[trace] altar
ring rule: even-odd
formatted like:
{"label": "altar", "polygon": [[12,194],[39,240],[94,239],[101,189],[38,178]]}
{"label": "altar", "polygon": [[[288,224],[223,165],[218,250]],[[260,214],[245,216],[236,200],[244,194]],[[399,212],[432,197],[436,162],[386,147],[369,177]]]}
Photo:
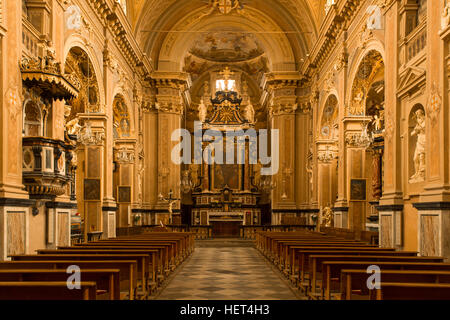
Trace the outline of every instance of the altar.
{"label": "altar", "polygon": [[[231,72],[227,69],[223,72],[224,80],[218,80],[215,96],[208,104],[201,103],[199,107],[199,117],[202,123],[202,131],[217,132],[224,138],[220,150],[214,149],[214,158],[219,150],[227,161],[208,163],[204,162],[190,169],[199,182],[192,194],[193,203],[191,221],[192,226],[212,226],[212,237],[238,237],[241,225],[261,225],[261,211],[258,202],[261,195],[255,184],[255,173],[261,168],[250,160],[249,136],[238,137],[234,136],[230,139],[228,133],[233,131],[242,133],[246,130],[254,130],[254,111],[245,89],[242,97],[234,85],[240,83],[240,79],[231,80]],[[208,148],[208,144],[204,143],[202,151]],[[208,116],[208,106],[210,111]]]}
{"label": "altar", "polygon": [[[248,225],[259,225],[261,222],[261,211],[257,204],[259,194],[255,192],[250,192],[240,191],[232,192],[228,189],[216,192],[210,191],[194,193],[195,204],[192,211],[192,225],[197,226],[212,226],[213,237],[239,237],[239,226]],[[226,191],[230,191],[231,195],[230,200],[226,201],[223,196]]]}

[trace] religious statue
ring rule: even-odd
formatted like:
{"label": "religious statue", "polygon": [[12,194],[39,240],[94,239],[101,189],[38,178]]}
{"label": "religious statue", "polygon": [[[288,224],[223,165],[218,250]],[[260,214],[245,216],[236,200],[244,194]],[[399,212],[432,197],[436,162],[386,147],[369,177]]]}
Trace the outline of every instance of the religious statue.
{"label": "religious statue", "polygon": [[322,224],[326,227],[332,227],[333,225],[333,213],[331,208],[329,207],[325,207],[323,210],[322,220]]}
{"label": "religious statue", "polygon": [[73,168],[76,168],[78,164],[77,153],[78,152],[71,152],[72,157],[70,162],[70,166]]}
{"label": "religious statue", "polygon": [[245,112],[245,119],[250,123],[254,123],[255,121],[254,116],[255,118],[255,111],[251,103],[251,101],[247,106]]}
{"label": "religious statue", "polygon": [[308,185],[310,192],[310,197],[312,200],[313,194],[313,169],[311,164],[305,168],[308,174],[309,182],[309,187]]}
{"label": "religious statue", "polygon": [[170,214],[171,216],[173,213],[173,205],[179,200],[172,200],[168,202],[168,211]]}
{"label": "religious statue", "polygon": [[190,164],[189,166],[189,170],[191,174],[191,180],[195,187],[198,183],[199,177],[199,165],[195,164]]}
{"label": "religious statue", "polygon": [[354,103],[351,108],[350,113],[354,115],[357,115],[362,113],[362,107],[364,97],[364,93],[362,89],[363,88],[358,88],[357,91],[356,91],[353,99]]}
{"label": "religious statue", "polygon": [[143,160],[142,159],[139,163],[138,176],[138,201],[141,202],[142,200],[142,192],[143,176],[144,168],[143,164]]}
{"label": "religious statue", "polygon": [[441,17],[441,30],[443,30],[447,28],[450,23],[450,1],[446,0],[445,0],[445,4]]}
{"label": "religious statue", "polygon": [[70,116],[71,112],[71,108],[72,108],[71,106],[66,104],[64,107],[64,117],[66,118]]}
{"label": "religious statue", "polygon": [[415,171],[414,175],[410,178],[409,182],[412,183],[424,181],[425,177],[425,146],[426,142],[425,119],[425,115],[423,109],[418,109],[415,113],[416,125],[411,133],[411,136],[417,136],[417,140],[416,147],[414,154],[414,165]]}
{"label": "religious statue", "polygon": [[201,99],[198,109],[199,115],[199,119],[202,123],[206,121],[207,112],[207,108],[205,104],[203,99]]}
{"label": "religious statue", "polygon": [[79,120],[80,119],[76,118],[67,123],[66,126],[66,130],[69,135],[78,135],[82,127],[83,126],[79,125]]}
{"label": "religious statue", "polygon": [[220,13],[220,0],[210,0],[208,6],[208,11],[199,17],[199,20],[203,18],[204,17],[211,15],[215,12]]}
{"label": "religious statue", "polygon": [[210,85],[209,81],[204,81],[204,95],[205,97],[209,97],[211,94]]}

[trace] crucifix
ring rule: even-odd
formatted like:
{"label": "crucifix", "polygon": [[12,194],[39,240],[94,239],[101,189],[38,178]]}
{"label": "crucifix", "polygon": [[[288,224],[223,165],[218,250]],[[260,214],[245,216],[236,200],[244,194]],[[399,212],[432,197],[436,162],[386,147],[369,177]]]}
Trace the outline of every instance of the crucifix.
{"label": "crucifix", "polygon": [[223,76],[224,80],[224,86],[226,91],[230,90],[228,84],[231,76],[234,75],[234,72],[231,71],[228,66],[226,67],[225,67],[224,71],[220,72],[219,74]]}

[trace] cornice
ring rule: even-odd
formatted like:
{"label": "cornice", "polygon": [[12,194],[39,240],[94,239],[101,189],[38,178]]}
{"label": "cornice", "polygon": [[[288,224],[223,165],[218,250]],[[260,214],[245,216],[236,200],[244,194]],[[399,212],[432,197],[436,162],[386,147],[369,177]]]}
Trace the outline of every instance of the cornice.
{"label": "cornice", "polygon": [[345,31],[350,22],[354,19],[362,1],[360,0],[339,0],[328,13],[321,28],[320,36],[310,53],[307,61],[302,65],[302,74],[311,76],[315,73],[316,69],[320,69],[335,47],[338,42],[339,36],[343,31]]}
{"label": "cornice", "polygon": [[151,62],[143,52],[136,41],[134,37],[129,23],[118,3],[112,0],[88,0],[88,2],[95,13],[104,26],[109,29],[120,51],[132,67],[142,68],[142,74],[150,74],[153,70]]}

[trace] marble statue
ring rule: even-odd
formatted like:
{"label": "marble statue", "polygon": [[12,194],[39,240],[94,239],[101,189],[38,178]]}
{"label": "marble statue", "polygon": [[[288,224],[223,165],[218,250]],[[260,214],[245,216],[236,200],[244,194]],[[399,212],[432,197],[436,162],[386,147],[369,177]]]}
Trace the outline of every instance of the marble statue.
{"label": "marble statue", "polygon": [[414,167],[415,171],[414,175],[410,179],[410,183],[419,182],[424,181],[425,177],[425,148],[426,144],[425,117],[424,110],[420,109],[415,112],[416,125],[411,133],[411,136],[417,136],[417,141],[413,159],[414,161]]}
{"label": "marble statue", "polygon": [[313,169],[311,164],[305,168],[308,174],[309,180],[310,197],[312,200],[313,192],[313,180]]}
{"label": "marble statue", "polygon": [[382,129],[382,120],[380,116],[378,115],[374,115],[373,123],[375,131],[381,131]]}
{"label": "marble statue", "polygon": [[138,175],[138,199],[140,203],[142,200],[142,190],[143,178],[143,174],[144,170],[143,161],[141,160],[139,164]]}
{"label": "marble statue", "polygon": [[70,135],[78,135],[82,127],[83,126],[79,125],[79,120],[80,119],[76,118],[67,123],[66,126],[67,133]]}
{"label": "marble statue", "polygon": [[447,28],[450,23],[450,1],[446,0],[445,0],[445,4],[441,17],[441,29],[443,30]]}
{"label": "marble statue", "polygon": [[254,116],[255,118],[255,111],[252,104],[250,103],[249,103],[246,108],[245,113],[245,119],[250,123],[254,123],[255,121]]}
{"label": "marble statue", "polygon": [[207,108],[205,104],[204,103],[203,99],[201,99],[198,109],[199,115],[199,119],[201,122],[205,122],[206,120],[207,112]]}

